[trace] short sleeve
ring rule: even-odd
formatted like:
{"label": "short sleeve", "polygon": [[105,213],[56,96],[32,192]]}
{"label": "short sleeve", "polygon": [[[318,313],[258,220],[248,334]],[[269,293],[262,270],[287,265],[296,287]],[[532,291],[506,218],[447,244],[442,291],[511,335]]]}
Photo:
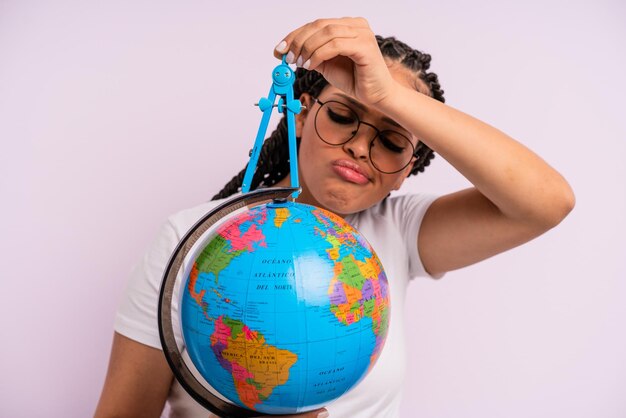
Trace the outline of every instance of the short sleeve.
{"label": "short sleeve", "polygon": [[409,257],[409,273],[411,278],[418,277],[426,277],[436,279],[442,278],[444,274],[433,275],[427,272],[422,262],[417,244],[417,239],[420,229],[422,221],[429,206],[439,197],[435,195],[423,194],[402,195],[394,198],[394,216],[408,252]]}
{"label": "short sleeve", "polygon": [[136,264],[131,273],[126,289],[119,304],[115,319],[114,326],[115,331],[129,338],[152,347],[161,349],[158,327],[158,302],[161,283],[166,266],[180,238],[169,220],[161,226],[157,236],[145,253],[142,259]]}

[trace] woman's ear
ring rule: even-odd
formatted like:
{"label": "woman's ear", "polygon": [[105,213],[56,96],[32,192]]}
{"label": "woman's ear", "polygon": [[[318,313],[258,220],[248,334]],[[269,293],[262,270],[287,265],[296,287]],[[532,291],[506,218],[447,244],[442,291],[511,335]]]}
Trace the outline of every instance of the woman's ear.
{"label": "woman's ear", "polygon": [[303,107],[302,108],[299,114],[295,115],[296,138],[297,137],[301,138],[302,134],[302,130],[311,108],[314,102],[312,96],[307,93],[302,93],[299,99]]}

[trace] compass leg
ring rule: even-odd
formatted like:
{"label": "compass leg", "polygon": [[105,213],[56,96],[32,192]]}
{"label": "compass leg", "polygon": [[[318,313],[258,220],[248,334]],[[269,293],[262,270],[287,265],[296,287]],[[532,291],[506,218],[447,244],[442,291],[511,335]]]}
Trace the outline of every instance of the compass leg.
{"label": "compass leg", "polygon": [[[251,184],[257,165],[260,152],[261,151],[268,125],[272,111],[272,106],[268,106],[263,112],[263,115],[257,134],[254,146],[252,150],[250,158],[244,177],[241,188],[242,193],[246,193],[250,191]],[[271,88],[268,97],[268,101],[273,105],[276,96]]]}
{"label": "compass leg", "polygon": [[[295,120],[294,112],[287,105],[286,112],[287,116],[288,134],[290,165],[291,186],[299,190],[295,192],[291,195],[295,199],[299,195],[300,191],[298,167],[298,160],[296,139]],[[288,89],[285,104],[290,104],[293,100],[293,91]]]}
{"label": "compass leg", "polygon": [[[295,127],[295,118],[293,112],[289,111],[288,110],[287,114],[289,145],[290,170],[291,182],[291,186],[295,188],[299,188],[299,176],[298,169],[296,136]],[[300,191],[297,191],[292,194],[293,199],[299,195]]]}

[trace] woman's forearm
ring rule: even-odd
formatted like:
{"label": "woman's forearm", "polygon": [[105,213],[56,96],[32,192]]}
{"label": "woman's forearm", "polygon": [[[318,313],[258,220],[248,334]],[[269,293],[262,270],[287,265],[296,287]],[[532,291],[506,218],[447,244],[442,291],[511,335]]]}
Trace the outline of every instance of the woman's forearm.
{"label": "woman's forearm", "polygon": [[445,159],[462,174],[508,218],[552,226],[556,224],[570,211],[574,204],[574,195],[567,181],[535,153],[499,130],[479,120],[416,91],[397,85],[396,91],[377,105],[378,110],[388,115]]}

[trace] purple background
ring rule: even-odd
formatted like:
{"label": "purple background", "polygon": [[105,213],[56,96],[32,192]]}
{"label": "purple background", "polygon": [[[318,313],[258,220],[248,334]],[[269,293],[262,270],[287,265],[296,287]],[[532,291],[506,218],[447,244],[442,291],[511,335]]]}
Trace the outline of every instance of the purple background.
{"label": "purple background", "polygon": [[[269,90],[269,71],[276,63],[271,51],[288,31],[316,17],[364,15],[378,34],[393,35],[434,55],[432,70],[439,74],[449,104],[493,124],[532,148],[566,176],[577,194],[577,207],[559,227],[523,247],[433,281],[420,278],[411,285],[409,301],[411,360],[403,417],[614,418],[626,417],[626,335],[626,251],[625,80],[626,5],[620,0],[495,2],[414,1],[392,2],[335,1],[259,3],[192,1],[0,1],[0,250],[2,267],[0,279],[0,417],[86,417],[93,413],[106,372],[115,309],[129,273],[167,215],[208,199],[245,163],[261,117],[254,103]],[[439,156],[425,174],[406,182],[402,192],[425,191],[443,194],[469,185]]]}

